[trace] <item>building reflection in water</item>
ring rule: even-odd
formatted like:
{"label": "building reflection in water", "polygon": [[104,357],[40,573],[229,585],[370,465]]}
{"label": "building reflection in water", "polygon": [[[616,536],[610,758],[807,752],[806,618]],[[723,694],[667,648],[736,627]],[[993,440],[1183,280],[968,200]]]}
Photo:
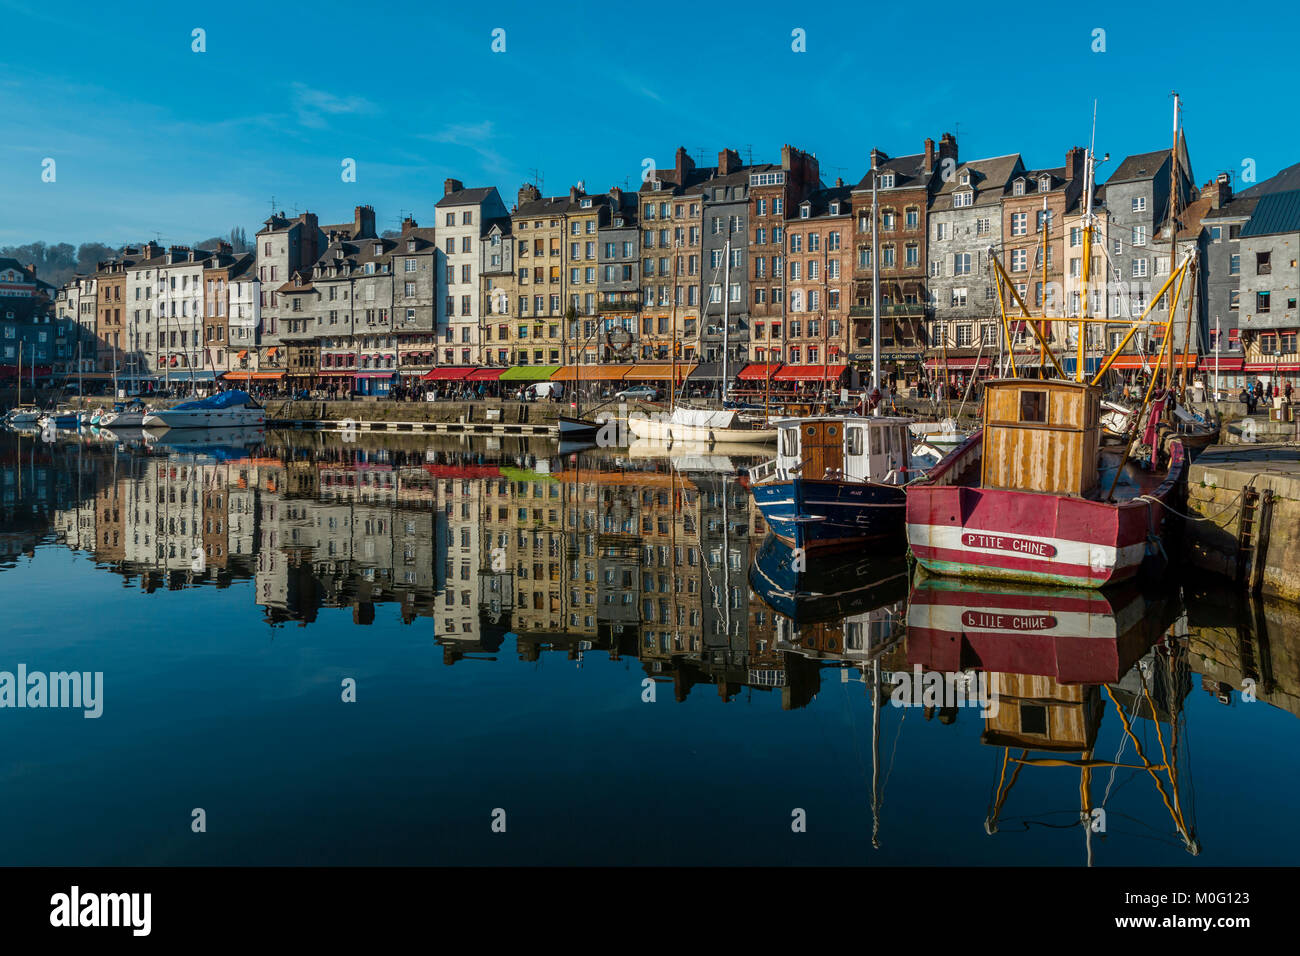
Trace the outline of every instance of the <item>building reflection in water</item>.
{"label": "building reflection in water", "polygon": [[[712,685],[723,703],[756,693],[775,694],[784,710],[806,707],[820,694],[823,680],[862,684],[872,710],[872,811],[880,828],[879,726],[899,685],[918,674],[934,674],[947,691],[978,685],[999,704],[993,712],[969,711],[944,697],[920,703],[924,715],[941,723],[982,719],[980,743],[998,755],[985,826],[990,834],[1039,823],[1080,828],[1085,860],[1108,831],[1105,817],[1117,772],[1141,779],[1167,814],[1170,836],[1193,854],[1199,850],[1187,768],[1187,700],[1194,691],[1229,707],[1248,697],[1300,715],[1300,610],[1195,585],[1172,591],[1070,592],[960,583],[925,577],[909,582],[904,545],[801,560],[769,534],[738,475],[751,458],[593,449],[557,453],[552,442],[363,435],[359,443],[325,432],[266,432],[242,445],[79,440],[52,442],[0,432],[0,573],[51,541],[85,553],[143,591],[246,583],[267,624],[307,626],[327,609],[346,609],[358,627],[386,618],[427,627],[447,666],[490,662],[511,651],[527,662],[558,654],[579,668],[590,655],[637,662],[659,691],[683,702],[699,684]],[[1056,775],[1077,806],[1063,818],[1017,802],[1017,785],[1027,774]]]}

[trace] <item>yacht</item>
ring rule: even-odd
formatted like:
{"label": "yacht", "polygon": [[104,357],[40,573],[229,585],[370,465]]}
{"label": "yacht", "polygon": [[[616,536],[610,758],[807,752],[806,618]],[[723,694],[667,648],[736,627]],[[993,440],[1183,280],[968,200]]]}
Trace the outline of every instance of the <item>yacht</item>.
{"label": "yacht", "polygon": [[226,390],[198,400],[184,402],[170,408],[157,410],[144,416],[143,426],[147,428],[218,428],[260,426],[265,424],[265,410],[248,393],[241,390]]}

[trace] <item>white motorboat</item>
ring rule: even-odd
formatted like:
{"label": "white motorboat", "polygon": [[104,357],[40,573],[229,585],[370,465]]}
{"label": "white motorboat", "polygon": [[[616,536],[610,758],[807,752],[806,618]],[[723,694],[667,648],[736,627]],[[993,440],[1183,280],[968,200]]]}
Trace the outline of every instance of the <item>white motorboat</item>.
{"label": "white motorboat", "polygon": [[11,411],[6,417],[6,423],[13,425],[33,425],[37,424],[42,416],[42,412],[34,406],[19,406]]}
{"label": "white motorboat", "polygon": [[167,409],[160,409],[144,416],[143,426],[147,428],[241,428],[265,425],[265,410],[248,393],[241,390],[226,390],[201,399],[182,403]]}
{"label": "white motorboat", "polygon": [[668,416],[631,414],[626,422],[629,431],[635,438],[654,441],[713,444],[767,444],[775,442],[778,430],[761,422],[742,419],[737,411],[729,409],[717,410],[677,406]]}
{"label": "white motorboat", "polygon": [[139,402],[133,402],[128,404],[116,404],[113,411],[102,413],[98,424],[105,427],[110,426],[120,430],[127,428],[143,428],[144,419],[151,413],[151,409]]}

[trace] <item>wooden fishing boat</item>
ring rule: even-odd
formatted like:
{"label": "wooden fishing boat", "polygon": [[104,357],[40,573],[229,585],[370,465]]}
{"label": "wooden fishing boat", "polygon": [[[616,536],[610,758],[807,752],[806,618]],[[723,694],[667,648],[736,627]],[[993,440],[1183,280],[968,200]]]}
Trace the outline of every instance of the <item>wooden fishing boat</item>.
{"label": "wooden fishing boat", "polygon": [[666,416],[630,415],[627,422],[628,431],[635,437],[643,440],[710,444],[739,444],[770,443],[776,440],[777,430],[760,421],[743,419],[736,410],[701,409],[678,405]]}
{"label": "wooden fishing boat", "polygon": [[914,557],[928,571],[955,576],[1027,581],[1095,588],[1132,578],[1147,561],[1165,559],[1163,541],[1174,516],[1185,475],[1185,451],[1179,438],[1168,434],[1163,450],[1168,466],[1146,469],[1128,457],[1128,448],[1101,446],[1098,416],[1100,389],[1093,384],[1063,380],[1007,379],[986,384],[984,427],[907,490],[907,536]]}
{"label": "wooden fishing boat", "polygon": [[[1095,161],[1091,148],[1085,155],[1081,306],[1077,319],[1032,314],[995,250],[990,249],[1010,376],[986,383],[982,427],[907,489],[907,538],[914,557],[927,570],[938,574],[1096,588],[1130,579],[1143,568],[1167,564],[1167,537],[1177,529],[1188,454],[1174,415],[1173,321],[1186,286],[1189,315],[1198,254],[1193,250],[1171,272],[1139,317],[1118,322],[1130,326],[1091,378],[1085,376],[1089,324],[1110,328],[1117,320],[1091,316],[1087,291],[1096,223],[1092,208]],[[1116,447],[1103,444],[1102,381],[1121,352],[1141,328],[1157,333],[1162,345],[1128,441]],[[1038,345],[1037,379],[1017,375],[1008,303],[1019,305],[1018,323],[1032,333]],[[1075,349],[1073,375],[1067,375],[1052,346],[1051,325],[1072,327]],[[1151,311],[1169,293],[1167,318],[1150,319]],[[1059,344],[1070,340],[1063,327],[1055,338]],[[1042,242],[1047,242],[1048,218],[1044,217]]]}

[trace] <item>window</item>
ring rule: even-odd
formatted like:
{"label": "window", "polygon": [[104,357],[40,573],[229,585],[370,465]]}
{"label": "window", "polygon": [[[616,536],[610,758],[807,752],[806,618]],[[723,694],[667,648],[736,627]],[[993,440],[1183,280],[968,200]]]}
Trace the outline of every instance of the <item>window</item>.
{"label": "window", "polygon": [[953,275],[967,275],[971,273],[971,253],[954,254],[954,262]]}
{"label": "window", "polygon": [[941,241],[948,238],[948,227],[946,223],[939,222],[941,223],[936,223],[935,230],[935,237],[936,241]]}
{"label": "window", "polygon": [[952,289],[950,305],[953,307],[964,307],[967,303],[967,288],[962,287]]}
{"label": "window", "polygon": [[1012,272],[1023,272],[1028,270],[1028,250],[1024,249],[1014,249],[1011,254]]}
{"label": "window", "polygon": [[1210,228],[1211,240],[1218,242],[1221,238],[1221,227],[1214,226]]}
{"label": "window", "polygon": [[1025,390],[1020,391],[1020,422],[1046,422],[1047,400],[1047,393],[1043,391]]}
{"label": "window", "polygon": [[1256,275],[1267,275],[1271,274],[1271,252],[1258,252],[1256,255]]}
{"label": "window", "polygon": [[973,205],[974,195],[972,190],[962,190],[953,194],[953,204],[954,208],[959,208],[968,207]]}
{"label": "window", "polygon": [[1013,184],[1013,196],[1023,196],[1025,193],[1025,183],[1023,179],[1017,179]]}
{"label": "window", "polygon": [[860,456],[863,452],[863,427],[848,427],[846,430],[846,454],[850,456]]}
{"label": "window", "polygon": [[1131,212],[1144,212],[1146,209],[1146,198],[1140,196],[1132,198],[1131,203]]}
{"label": "window", "polygon": [[1271,292],[1267,291],[1261,291],[1256,294],[1257,301],[1256,304],[1256,311],[1260,313],[1266,313],[1270,311]]}
{"label": "window", "polygon": [[1131,244],[1136,247],[1146,245],[1146,226],[1137,225],[1132,228],[1132,233]]}
{"label": "window", "polygon": [[1230,256],[1229,273],[1231,275],[1240,275],[1240,254],[1234,254]]}
{"label": "window", "polygon": [[1013,213],[1011,219],[1011,232],[1013,236],[1022,236],[1027,234],[1027,213],[1022,212],[1018,213]]}
{"label": "window", "polygon": [[1143,278],[1147,276],[1148,272],[1148,260],[1144,258],[1133,259],[1132,266],[1132,270],[1131,274],[1133,278]]}

